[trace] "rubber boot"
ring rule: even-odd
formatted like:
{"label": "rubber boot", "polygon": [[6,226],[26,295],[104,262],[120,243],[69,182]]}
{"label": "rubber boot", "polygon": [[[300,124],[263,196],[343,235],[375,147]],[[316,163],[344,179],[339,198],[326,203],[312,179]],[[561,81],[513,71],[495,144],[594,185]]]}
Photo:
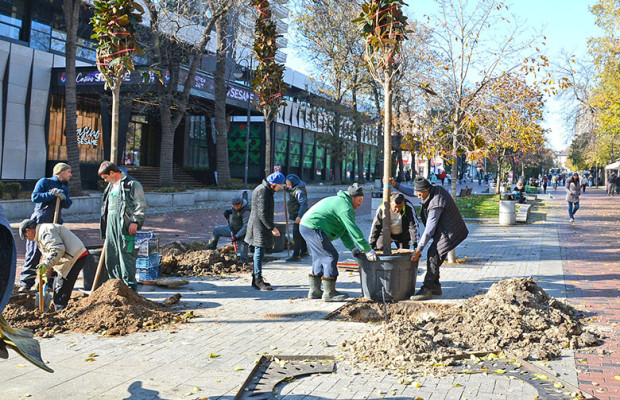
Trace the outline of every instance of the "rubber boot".
{"label": "rubber boot", "polygon": [[323,291],[322,300],[326,302],[337,302],[346,300],[349,297],[348,294],[339,292],[335,290],[336,282],[336,278],[330,278],[322,277],[322,285]]}
{"label": "rubber boot", "polygon": [[257,289],[263,291],[268,291],[273,290],[270,284],[263,280],[262,276],[261,276],[257,278],[253,276],[252,281],[252,286]]}
{"label": "rubber boot", "polygon": [[321,299],[323,295],[323,291],[321,289],[321,277],[317,275],[314,275],[310,274],[309,277],[309,284],[310,288],[308,294],[308,298],[311,299]]}
{"label": "rubber boot", "polygon": [[410,300],[415,301],[417,301],[428,300],[432,298],[432,293],[431,289],[429,289],[423,286],[420,289],[416,294],[410,297]]}
{"label": "rubber boot", "polygon": [[432,295],[442,295],[442,288],[440,283],[439,282],[432,284],[431,289]]}
{"label": "rubber boot", "polygon": [[208,241],[206,246],[207,250],[215,250],[217,245],[216,241],[213,239],[212,239]]}

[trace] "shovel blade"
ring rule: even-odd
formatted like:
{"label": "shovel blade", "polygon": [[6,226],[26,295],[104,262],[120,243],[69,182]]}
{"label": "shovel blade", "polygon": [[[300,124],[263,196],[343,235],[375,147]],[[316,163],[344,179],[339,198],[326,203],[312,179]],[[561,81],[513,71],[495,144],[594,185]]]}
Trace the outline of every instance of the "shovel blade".
{"label": "shovel blade", "polygon": [[[44,293],[43,297],[44,303],[44,310],[42,311],[46,312],[49,308],[51,304],[52,300],[52,295],[48,293]],[[37,308],[38,310],[39,304],[39,293],[36,293],[35,298],[35,308]]]}

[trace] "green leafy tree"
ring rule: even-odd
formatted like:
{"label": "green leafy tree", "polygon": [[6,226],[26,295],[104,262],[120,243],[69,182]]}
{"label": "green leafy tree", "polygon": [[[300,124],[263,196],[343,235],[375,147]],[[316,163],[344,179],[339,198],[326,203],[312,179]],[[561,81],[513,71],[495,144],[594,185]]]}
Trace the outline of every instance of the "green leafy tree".
{"label": "green leafy tree", "polygon": [[104,79],[106,88],[111,90],[113,99],[112,112],[112,122],[110,152],[110,160],[118,164],[118,135],[120,92],[121,85],[125,76],[134,70],[134,57],[136,53],[140,53],[136,39],[136,33],[144,11],[141,5],[131,0],[95,0],[93,4],[94,15],[91,20],[93,31],[92,38],[97,41],[97,67]]}
{"label": "green leafy tree", "polygon": [[[383,201],[385,209],[389,209],[390,195],[391,162],[392,146],[392,97],[393,93],[392,80],[399,70],[396,62],[402,48],[402,43],[406,40],[407,28],[407,19],[401,8],[406,4],[401,0],[365,0],[362,5],[359,17],[355,21],[358,25],[366,47],[365,59],[369,70],[374,79],[383,84],[384,110],[384,151],[383,178],[384,187],[383,194]],[[386,255],[391,255],[391,242],[389,213],[385,213],[383,221],[384,243],[383,248]]]}
{"label": "green leafy tree", "polygon": [[269,0],[251,0],[251,4],[256,7],[258,13],[255,25],[253,51],[258,62],[252,81],[252,85],[258,98],[257,106],[262,111],[265,125],[265,176],[269,175],[272,171],[271,140],[271,128],[272,122],[280,107],[285,104],[283,97],[285,86],[283,78],[284,66],[275,60],[277,48],[276,39],[282,36],[277,33],[275,22],[272,18]]}

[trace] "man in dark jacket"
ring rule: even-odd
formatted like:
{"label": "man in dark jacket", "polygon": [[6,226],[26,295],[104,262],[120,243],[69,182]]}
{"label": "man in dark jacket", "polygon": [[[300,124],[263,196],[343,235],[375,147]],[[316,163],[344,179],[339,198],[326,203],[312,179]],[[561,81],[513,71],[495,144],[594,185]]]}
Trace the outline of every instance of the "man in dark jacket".
{"label": "man in dark jacket", "polygon": [[427,252],[427,270],[422,287],[410,300],[429,300],[433,294],[441,296],[440,268],[449,252],[458,246],[468,235],[468,229],[451,195],[442,187],[432,185],[425,178],[417,177],[414,181],[414,189],[392,181],[391,183],[396,189],[409,196],[416,195],[423,202],[420,215],[425,227],[417,248],[412,257],[412,261],[417,261],[428,242],[433,239]]}
{"label": "man in dark jacket", "polygon": [[[53,223],[57,199],[60,199],[60,204],[58,220],[57,224],[62,224],[62,208],[68,208],[72,205],[72,201],[69,196],[69,190],[67,184],[72,177],[71,168],[67,163],[57,163],[53,169],[53,176],[50,178],[42,178],[36,184],[31,196],[32,202],[36,204],[34,211],[30,218],[38,223]],[[24,257],[24,263],[20,275],[20,292],[28,291],[33,285],[36,277],[36,267],[39,263],[41,255],[36,243],[29,240],[26,243],[26,253]]]}
{"label": "man in dark jacket", "polygon": [[224,211],[224,217],[231,222],[227,225],[220,225],[215,227],[213,231],[212,238],[207,244],[207,248],[214,250],[217,246],[220,237],[224,236],[228,237],[237,242],[240,253],[240,260],[243,264],[248,262],[248,247],[244,240],[251,212],[251,207],[247,201],[238,196],[234,196],[231,201],[232,207]]}
{"label": "man in dark jacket", "polygon": [[285,183],[285,176],[279,172],[275,172],[264,179],[260,185],[253,190],[252,197],[251,213],[245,238],[245,242],[254,247],[254,261],[252,283],[253,287],[259,290],[272,290],[271,285],[262,278],[262,261],[265,253],[265,249],[273,247],[273,236],[280,236],[280,233],[274,223],[274,193],[282,189]]}
{"label": "man in dark jacket", "polygon": [[307,253],[307,245],[299,230],[299,225],[302,217],[308,208],[308,204],[306,186],[305,182],[301,180],[296,174],[291,174],[286,177],[286,189],[289,194],[289,198],[287,205],[288,216],[290,220],[294,221],[293,230],[294,249],[292,256],[286,259],[287,262],[292,262],[300,260],[302,256]]}
{"label": "man in dark jacket", "polygon": [[[391,239],[399,249],[408,249],[411,241],[413,244],[413,249],[417,249],[418,239],[417,219],[415,216],[415,212],[411,203],[405,200],[404,194],[396,193],[392,193],[390,205],[391,223]],[[385,214],[383,203],[377,210],[372,223],[371,232],[369,238],[369,243],[372,248],[378,250],[383,250],[383,218]]]}

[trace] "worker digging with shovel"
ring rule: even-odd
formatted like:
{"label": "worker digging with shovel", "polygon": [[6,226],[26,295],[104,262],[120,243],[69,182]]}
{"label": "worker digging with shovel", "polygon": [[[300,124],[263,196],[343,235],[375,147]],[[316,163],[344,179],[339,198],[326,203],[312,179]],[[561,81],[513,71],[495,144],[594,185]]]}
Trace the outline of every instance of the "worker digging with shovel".
{"label": "worker digging with shovel", "polygon": [[233,244],[235,247],[235,252],[240,251],[240,262],[248,264],[248,244],[244,240],[251,212],[251,208],[247,200],[242,199],[240,196],[234,196],[231,201],[231,208],[226,209],[223,214],[229,225],[219,225],[214,228],[211,238],[207,244],[207,249],[215,250],[220,237],[225,236],[231,237]]}
{"label": "worker digging with shovel", "polygon": [[92,257],[80,239],[65,226],[51,223],[38,224],[34,219],[26,219],[20,223],[19,232],[21,239],[27,239],[36,243],[41,253],[41,260],[37,267],[39,275],[39,279],[43,279],[43,273],[48,279],[55,270],[59,276],[54,280],[53,295],[54,310],[58,312],[66,307],[79,274],[82,269],[92,261]]}

